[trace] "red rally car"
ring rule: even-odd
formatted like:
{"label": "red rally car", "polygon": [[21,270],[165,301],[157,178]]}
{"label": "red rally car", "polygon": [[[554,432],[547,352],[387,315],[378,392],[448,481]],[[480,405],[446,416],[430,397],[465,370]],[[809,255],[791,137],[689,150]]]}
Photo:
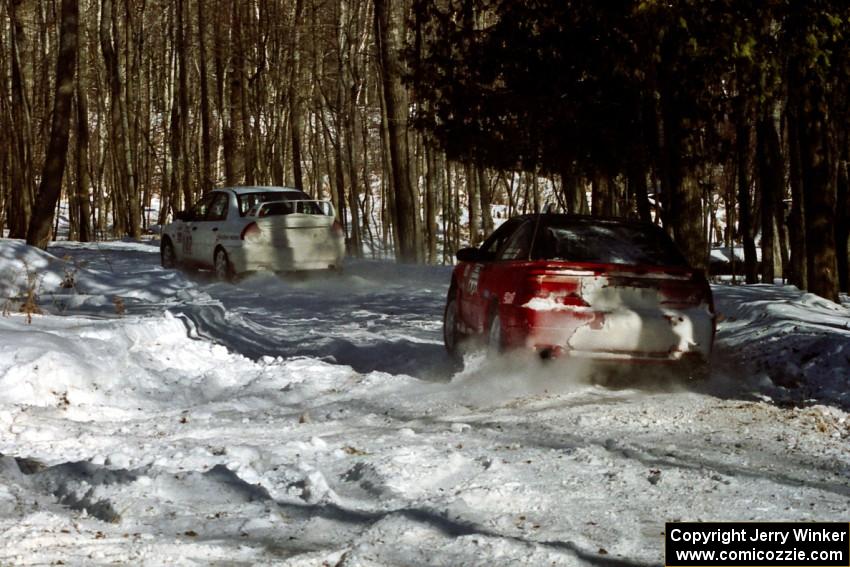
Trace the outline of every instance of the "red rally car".
{"label": "red rally car", "polygon": [[711,291],[703,272],[690,267],[669,237],[652,223],[557,214],[531,214],[508,219],[478,248],[459,249],[444,313],[444,340],[447,350],[455,356],[465,338],[483,337],[491,349],[499,351],[516,348],[535,349],[542,357],[563,356],[615,361],[681,363],[699,367],[708,359],[714,339],[716,319]]}

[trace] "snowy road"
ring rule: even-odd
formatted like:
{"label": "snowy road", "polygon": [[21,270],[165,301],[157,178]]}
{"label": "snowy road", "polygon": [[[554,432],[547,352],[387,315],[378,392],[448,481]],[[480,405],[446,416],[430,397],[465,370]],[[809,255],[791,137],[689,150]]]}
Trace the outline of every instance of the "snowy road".
{"label": "snowy road", "polygon": [[308,356],[350,366],[359,372],[380,371],[446,380],[453,369],[443,355],[441,320],[450,267],[399,267],[386,262],[364,261],[349,264],[343,275],[303,277],[284,281],[273,275],[254,275],[235,286],[217,283],[210,272],[200,271],[188,273],[187,288],[209,296],[207,301],[171,298],[174,272],[159,269],[157,251],[153,246],[138,245],[117,254],[102,245],[92,245],[86,249],[55,246],[50,252],[61,257],[69,257],[89,268],[111,273],[124,278],[138,278],[139,287],[165,290],[163,298],[133,305],[131,312],[144,313],[167,302],[174,313],[183,315],[197,326],[199,333],[253,359],[263,356]]}
{"label": "snowy road", "polygon": [[[50,249],[62,262],[0,240],[0,258],[7,282],[19,277],[24,262],[42,274],[40,302],[46,310],[65,316],[34,316],[31,326],[17,313],[0,319],[0,455],[0,555],[0,564],[64,564],[507,565],[656,565],[662,561],[662,531],[669,520],[846,520],[850,502],[850,422],[847,417],[848,309],[782,287],[719,288],[718,302],[724,317],[713,378],[693,390],[644,374],[632,387],[592,385],[593,370],[521,359],[486,360],[471,356],[461,372],[448,363],[440,342],[440,319],[449,269],[398,266],[374,262],[353,263],[342,277],[289,281],[259,276],[228,286],[159,269],[156,248],[133,243]],[[73,289],[59,291],[58,283],[79,264]]]}

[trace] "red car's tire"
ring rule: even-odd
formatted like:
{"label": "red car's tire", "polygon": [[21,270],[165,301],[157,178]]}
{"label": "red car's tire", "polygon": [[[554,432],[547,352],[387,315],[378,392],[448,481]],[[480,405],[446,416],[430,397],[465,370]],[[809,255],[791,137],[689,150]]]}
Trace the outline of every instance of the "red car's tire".
{"label": "red car's tire", "polygon": [[444,312],[443,325],[443,332],[444,344],[447,351],[452,357],[460,357],[461,352],[460,347],[461,342],[467,337],[459,330],[457,309],[458,305],[456,297],[451,294],[447,301]]}
{"label": "red car's tire", "polygon": [[505,343],[503,329],[500,317],[499,318],[498,310],[494,308],[493,312],[490,318],[490,323],[488,328],[487,341],[487,349],[492,353],[502,353],[505,349]]}

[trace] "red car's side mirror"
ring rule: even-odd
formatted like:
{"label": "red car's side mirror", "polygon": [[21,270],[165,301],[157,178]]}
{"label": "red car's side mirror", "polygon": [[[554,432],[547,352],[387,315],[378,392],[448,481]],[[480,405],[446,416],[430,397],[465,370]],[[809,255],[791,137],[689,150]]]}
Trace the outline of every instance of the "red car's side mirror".
{"label": "red car's side mirror", "polygon": [[482,260],[482,255],[481,251],[477,248],[473,247],[466,247],[458,250],[456,254],[457,260],[463,262],[477,262]]}

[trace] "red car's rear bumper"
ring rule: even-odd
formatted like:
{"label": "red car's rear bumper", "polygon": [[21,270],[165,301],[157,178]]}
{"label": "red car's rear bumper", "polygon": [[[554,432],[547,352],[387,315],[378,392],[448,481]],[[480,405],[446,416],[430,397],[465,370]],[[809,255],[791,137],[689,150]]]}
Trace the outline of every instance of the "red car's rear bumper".
{"label": "red car's rear bumper", "polygon": [[504,341],[507,348],[528,348],[543,352],[547,355],[629,362],[672,362],[685,359],[707,359],[711,351],[714,334],[714,315],[706,304],[685,309],[620,309],[608,311],[596,311],[585,307],[531,308],[523,306],[503,306],[502,316]]}

